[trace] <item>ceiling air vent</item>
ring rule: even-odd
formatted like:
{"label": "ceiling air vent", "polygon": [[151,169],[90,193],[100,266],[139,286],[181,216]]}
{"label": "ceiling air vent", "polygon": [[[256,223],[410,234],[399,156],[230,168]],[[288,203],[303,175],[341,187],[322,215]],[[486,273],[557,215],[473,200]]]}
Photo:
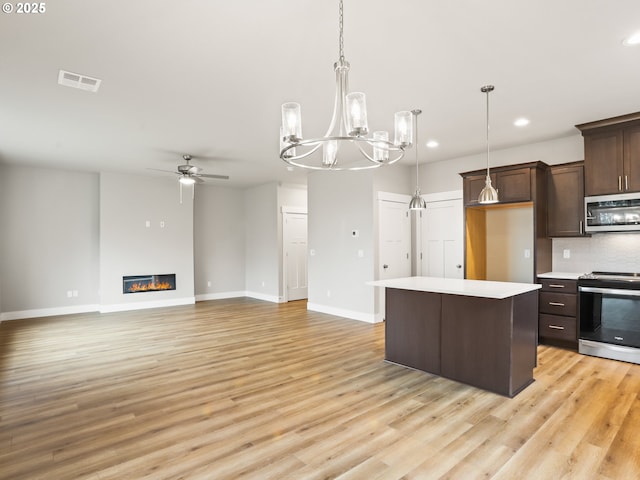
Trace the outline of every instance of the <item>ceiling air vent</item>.
{"label": "ceiling air vent", "polygon": [[58,84],[87,91],[93,92],[97,92],[101,83],[100,79],[95,78],[71,72],[60,70],[58,77]]}

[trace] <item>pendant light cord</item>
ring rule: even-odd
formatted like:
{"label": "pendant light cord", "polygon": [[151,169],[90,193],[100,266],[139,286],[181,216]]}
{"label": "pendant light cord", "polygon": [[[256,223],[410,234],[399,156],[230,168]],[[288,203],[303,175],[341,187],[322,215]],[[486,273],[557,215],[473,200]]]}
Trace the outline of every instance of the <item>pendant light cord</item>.
{"label": "pendant light cord", "polygon": [[415,152],[416,174],[416,192],[419,187],[419,175],[418,152],[418,148],[419,144],[418,139],[418,115],[423,111],[416,109],[411,111],[414,116],[415,120]]}
{"label": "pendant light cord", "polygon": [[486,132],[487,154],[487,176],[489,176],[490,170],[489,163],[490,153],[490,149],[489,134],[490,126],[489,119],[490,121],[489,112],[489,93],[493,91],[495,87],[492,85],[486,85],[481,88],[481,92],[486,93]]}
{"label": "pendant light cord", "polygon": [[490,154],[490,150],[489,133],[490,127],[489,123],[490,119],[489,114],[489,94],[491,90],[487,89],[486,92],[486,121],[487,127],[486,131],[487,153],[487,176],[489,176],[490,172],[489,162]]}

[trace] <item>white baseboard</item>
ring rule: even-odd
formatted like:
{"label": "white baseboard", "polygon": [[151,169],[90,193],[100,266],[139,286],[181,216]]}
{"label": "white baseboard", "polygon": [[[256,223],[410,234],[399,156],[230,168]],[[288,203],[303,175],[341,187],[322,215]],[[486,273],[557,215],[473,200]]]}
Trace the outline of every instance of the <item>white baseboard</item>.
{"label": "white baseboard", "polygon": [[244,291],[237,291],[233,292],[226,292],[210,294],[202,294],[196,296],[196,301],[202,301],[224,299],[228,298],[247,297],[270,302],[275,303],[283,303],[284,299],[278,296],[268,295],[256,292]]}
{"label": "white baseboard", "polygon": [[376,323],[382,320],[377,319],[375,314],[371,314],[355,311],[343,309],[308,302],[307,305],[307,310],[319,312],[361,321],[369,323]]}
{"label": "white baseboard", "polygon": [[99,305],[95,304],[91,304],[87,305],[83,305],[35,309],[19,311],[5,312],[0,313],[0,322],[5,321],[53,316],[73,314],[93,312],[99,311]]}
{"label": "white baseboard", "polygon": [[248,292],[245,292],[247,297],[248,297],[271,302],[276,303],[284,303],[284,299],[281,297],[276,296],[272,295],[268,295],[260,293],[247,291]]}
{"label": "white baseboard", "polygon": [[233,298],[244,297],[248,296],[246,291],[234,291],[230,292],[226,292],[205,294],[200,294],[195,296],[196,302],[203,301],[215,300]]}
{"label": "white baseboard", "polygon": [[107,313],[125,311],[145,309],[154,308],[195,304],[195,297],[186,297],[181,298],[140,302],[136,302],[119,304],[101,305],[99,309],[100,313]]}

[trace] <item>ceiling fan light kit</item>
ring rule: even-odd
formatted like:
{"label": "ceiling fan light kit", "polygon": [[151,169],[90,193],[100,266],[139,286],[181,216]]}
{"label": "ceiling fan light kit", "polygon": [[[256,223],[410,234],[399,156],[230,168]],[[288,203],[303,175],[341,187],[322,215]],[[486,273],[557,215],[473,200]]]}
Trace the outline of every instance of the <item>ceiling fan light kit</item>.
{"label": "ceiling fan light kit", "polygon": [[[334,65],[336,80],[333,113],[327,132],[323,137],[305,139],[302,134],[301,110],[300,103],[288,102],[282,105],[282,126],[280,130],[280,158],[289,165],[312,170],[359,170],[377,168],[386,164],[393,164],[402,158],[406,149],[412,146],[413,138],[412,113],[407,111],[395,113],[395,134],[393,143],[389,139],[389,132],[376,130],[370,138],[368,124],[365,93],[359,92],[349,92],[348,83],[348,73],[351,67],[344,57],[343,32],[343,0],[339,1],[339,59]],[[340,163],[338,155],[344,145],[355,145],[360,154],[367,160],[364,164],[349,165]],[[314,155],[322,147],[322,154]]]}
{"label": "ceiling fan light kit", "polygon": [[[225,175],[207,174],[201,173],[202,169],[196,166],[189,164],[193,157],[189,154],[184,154],[182,157],[186,163],[182,165],[177,166],[176,171],[172,171],[156,169],[150,169],[168,173],[177,174],[180,188],[180,203],[182,203],[182,186],[193,186],[197,183],[204,183],[203,178],[208,178],[228,180],[229,176]],[[192,188],[192,196],[193,198],[195,188]]]}

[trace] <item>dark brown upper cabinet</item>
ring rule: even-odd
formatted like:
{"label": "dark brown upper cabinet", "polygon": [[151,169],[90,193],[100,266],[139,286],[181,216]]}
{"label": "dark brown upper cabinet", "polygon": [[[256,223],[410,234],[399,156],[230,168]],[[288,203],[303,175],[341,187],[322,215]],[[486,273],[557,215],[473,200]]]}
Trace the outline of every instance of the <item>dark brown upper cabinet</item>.
{"label": "dark brown upper cabinet", "polygon": [[585,186],[585,195],[589,196],[633,192],[640,192],[640,112],[607,119],[575,126],[583,133],[585,159],[584,164]]}
{"label": "dark brown upper cabinet", "polygon": [[[513,203],[534,201],[535,197],[535,189],[536,181],[540,175],[544,175],[547,165],[542,162],[533,162],[531,163],[497,167],[490,169],[490,177],[493,185],[498,191],[499,203]],[[459,174],[463,177],[463,194],[465,207],[478,205],[478,197],[485,184],[486,170],[478,170]]]}
{"label": "dark brown upper cabinet", "polygon": [[547,233],[549,237],[577,237],[584,236],[584,161],[550,166],[547,172]]}

